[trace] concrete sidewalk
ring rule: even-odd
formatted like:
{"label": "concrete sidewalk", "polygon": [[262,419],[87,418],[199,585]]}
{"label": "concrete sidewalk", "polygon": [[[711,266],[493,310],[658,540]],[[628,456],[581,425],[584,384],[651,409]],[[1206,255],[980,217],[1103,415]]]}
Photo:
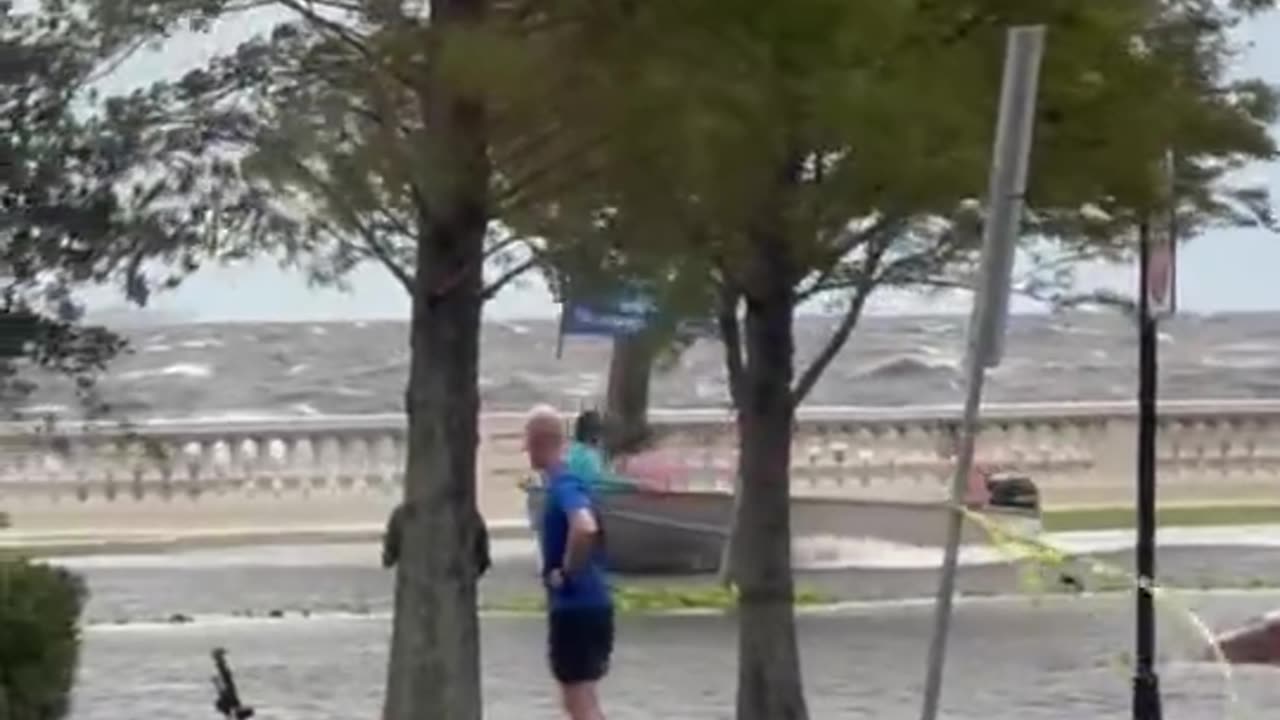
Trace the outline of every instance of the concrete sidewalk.
{"label": "concrete sidewalk", "polygon": [[[94,530],[0,530],[0,555],[52,556],[156,552],[256,545],[325,544],[369,542],[381,542],[384,526],[369,524],[306,526],[279,528],[260,527],[210,528],[150,528],[143,530],[112,529]],[[506,519],[487,522],[492,539],[519,539],[531,536],[525,519]]]}

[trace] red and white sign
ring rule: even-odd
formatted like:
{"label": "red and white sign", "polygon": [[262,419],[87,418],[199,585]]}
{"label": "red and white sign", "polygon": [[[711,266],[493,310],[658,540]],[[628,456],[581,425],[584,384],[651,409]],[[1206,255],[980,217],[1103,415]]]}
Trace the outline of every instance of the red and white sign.
{"label": "red and white sign", "polygon": [[1173,151],[1166,152],[1164,169],[1168,185],[1168,205],[1164,212],[1151,217],[1147,274],[1148,278],[1148,304],[1150,316],[1154,318],[1168,317],[1176,312],[1177,298],[1177,246],[1178,238],[1176,168],[1176,158]]}
{"label": "red and white sign", "polygon": [[1164,317],[1176,313],[1177,279],[1176,244],[1172,238],[1172,233],[1166,228],[1163,233],[1152,233],[1148,264],[1148,297],[1149,311],[1152,317]]}

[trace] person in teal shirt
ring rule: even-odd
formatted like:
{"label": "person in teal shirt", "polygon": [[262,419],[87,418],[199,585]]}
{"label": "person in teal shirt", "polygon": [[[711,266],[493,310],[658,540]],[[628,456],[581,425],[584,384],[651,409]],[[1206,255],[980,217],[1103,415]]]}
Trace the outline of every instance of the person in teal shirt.
{"label": "person in teal shirt", "polygon": [[604,423],[599,413],[593,410],[586,410],[579,414],[574,423],[573,441],[569,444],[564,457],[565,468],[589,487],[602,492],[615,492],[630,489],[632,484],[617,477],[608,467],[604,459],[602,448],[604,429]]}
{"label": "person in teal shirt", "polygon": [[575,421],[573,439],[567,449],[564,460],[566,469],[588,484],[596,484],[605,476],[605,465],[601,448],[603,432],[603,423],[599,413],[593,410],[588,410],[579,414]]}

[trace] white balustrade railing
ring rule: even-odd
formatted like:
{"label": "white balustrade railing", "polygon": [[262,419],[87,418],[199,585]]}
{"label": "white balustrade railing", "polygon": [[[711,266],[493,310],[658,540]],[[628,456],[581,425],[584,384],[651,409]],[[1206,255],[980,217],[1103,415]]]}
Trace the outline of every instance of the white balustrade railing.
{"label": "white balustrade railing", "polygon": [[[134,424],[67,425],[51,429],[31,424],[0,425],[0,509],[16,521],[61,509],[123,508],[140,503],[165,507],[222,505],[237,508],[262,508],[258,523],[284,522],[285,508],[332,507],[335,522],[375,522],[400,497],[406,434],[402,414],[244,421],[162,421]],[[955,407],[858,408],[814,407],[799,411],[792,445],[792,480],[796,493],[848,493],[897,499],[942,497],[952,470],[948,455],[959,413]],[[984,410],[978,453],[981,463],[1034,477],[1048,502],[1127,502],[1134,472],[1136,421],[1134,406],[1126,403],[988,405]],[[1161,403],[1158,466],[1163,498],[1280,499],[1280,402],[1182,401]],[[735,467],[737,450],[732,413],[726,410],[655,410],[650,416],[665,446],[679,449],[693,486],[727,487]],[[529,473],[521,449],[521,413],[487,413],[482,416],[478,492],[486,512],[512,518],[520,515],[516,481]],[[117,514],[123,524],[138,522],[137,515]]]}

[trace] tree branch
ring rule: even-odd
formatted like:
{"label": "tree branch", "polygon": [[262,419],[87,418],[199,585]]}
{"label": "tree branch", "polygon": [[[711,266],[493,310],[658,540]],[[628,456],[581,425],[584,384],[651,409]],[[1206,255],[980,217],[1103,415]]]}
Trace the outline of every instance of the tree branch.
{"label": "tree branch", "polygon": [[742,406],[742,394],[745,381],[745,376],[740,327],[737,310],[742,294],[725,279],[720,290],[719,305],[717,315],[717,322],[725,356],[725,362],[731,399],[736,409]]}
{"label": "tree branch", "polygon": [[[360,212],[347,203],[341,192],[310,168],[293,153],[288,153],[290,163],[295,170],[304,177],[323,198],[333,205],[342,208],[344,216],[362,238],[366,255],[379,261],[405,289],[407,293],[413,294],[415,285],[413,274],[396,260],[391,249],[379,236],[375,229],[360,219]],[[326,227],[330,234],[341,241],[341,236],[330,227]]]}
{"label": "tree branch", "polygon": [[306,0],[275,0],[281,5],[299,15],[306,21],[319,29],[327,32],[351,48],[371,62],[377,61],[362,38],[340,23],[325,17],[311,8]]}
{"label": "tree branch", "polygon": [[852,230],[846,227],[832,240],[833,247],[829,256],[829,262],[807,288],[796,290],[797,304],[832,288],[828,285],[844,258],[859,247],[883,237],[900,232],[908,221],[902,217],[885,215],[868,227],[859,231]]}
{"label": "tree branch", "polygon": [[482,290],[481,296],[482,302],[490,300],[508,284],[542,262],[542,258],[536,255],[510,268]]}
{"label": "tree branch", "polygon": [[528,242],[528,238],[517,234],[512,234],[511,236],[495,243],[489,247],[485,249],[483,257],[487,260],[500,254],[515,245]]}
{"label": "tree branch", "polygon": [[366,228],[361,224],[360,231],[369,255],[381,262],[384,266],[411,296],[414,292],[415,284],[413,275],[410,270],[399,263],[394,256],[390,249],[377,235],[371,228]]}
{"label": "tree branch", "polygon": [[793,407],[802,403],[848,340],[860,319],[863,310],[872,292],[881,282],[877,274],[880,265],[891,241],[888,236],[882,236],[870,245],[861,276],[862,280],[855,289],[849,305],[839,325],[826,344],[801,375],[792,392]]}

